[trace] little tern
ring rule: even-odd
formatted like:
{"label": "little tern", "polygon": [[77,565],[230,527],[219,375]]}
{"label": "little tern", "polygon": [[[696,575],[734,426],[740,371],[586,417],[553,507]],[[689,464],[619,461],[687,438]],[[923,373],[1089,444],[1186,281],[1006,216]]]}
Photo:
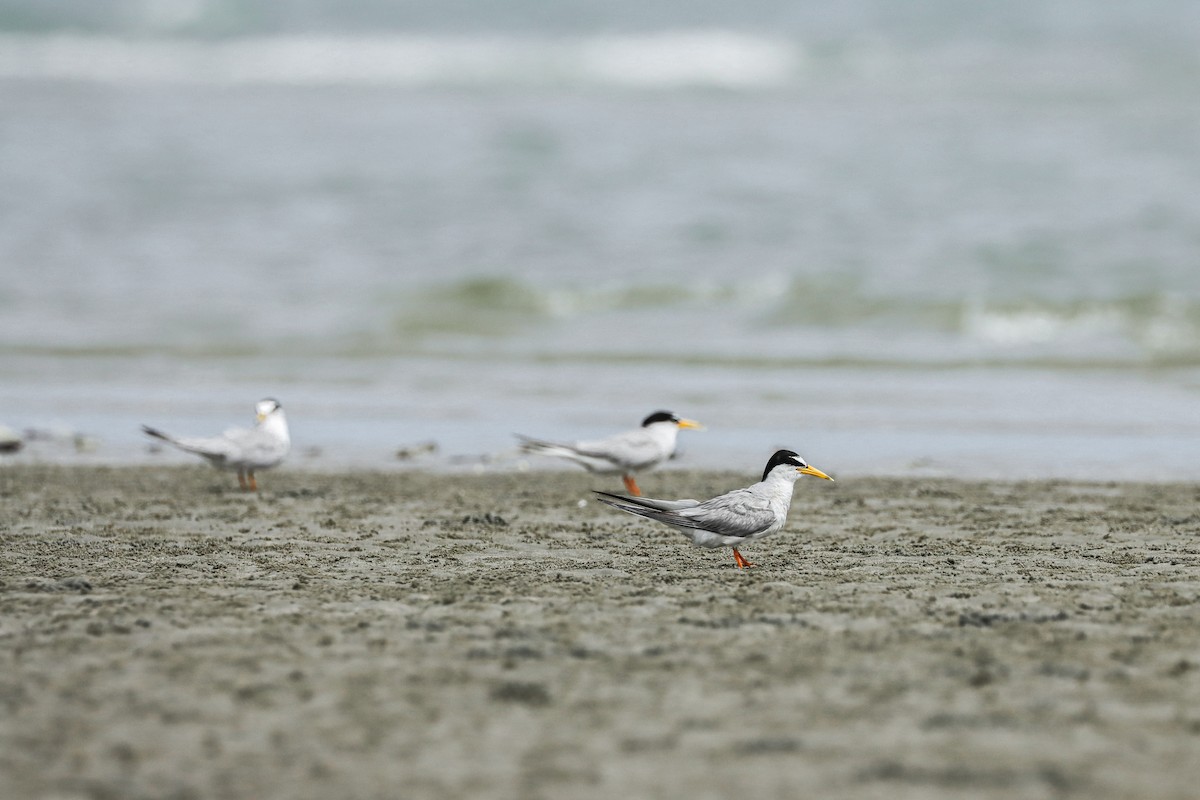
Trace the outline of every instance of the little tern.
{"label": "little tern", "polygon": [[579,464],[591,472],[599,474],[621,474],[627,491],[633,496],[642,496],[634,477],[635,473],[652,469],[671,457],[675,452],[678,430],[683,429],[703,429],[702,425],[696,421],[681,418],[669,411],[658,411],[645,418],[640,428],[620,433],[604,439],[579,441],[570,444],[545,441],[519,435],[522,452],[564,458]]}
{"label": "little tern", "polygon": [[233,428],[216,437],[175,437],[143,424],[142,430],[148,435],[167,442],[182,450],[201,456],[218,469],[237,470],[240,489],[257,491],[255,471],[268,469],[280,463],[291,448],[287,419],[280,404],[276,399],[268,398],[260,401],[255,405],[257,424],[253,429]]}
{"label": "little tern", "polygon": [[738,489],[703,502],[694,499],[664,500],[628,497],[597,491],[599,501],[625,512],[648,518],[674,527],[690,538],[695,546],[706,548],[731,547],[737,568],[756,566],[741,555],[737,546],[776,533],[785,525],[795,482],[804,474],[832,481],[831,477],[809,465],[795,451],[779,450],[768,461],[761,481],[743,489]]}

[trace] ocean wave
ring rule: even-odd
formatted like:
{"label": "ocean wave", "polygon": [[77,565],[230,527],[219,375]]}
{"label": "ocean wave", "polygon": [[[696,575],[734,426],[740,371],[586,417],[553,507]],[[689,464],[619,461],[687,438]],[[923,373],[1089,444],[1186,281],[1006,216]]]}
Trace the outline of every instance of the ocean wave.
{"label": "ocean wave", "polygon": [[1051,348],[1093,343],[1129,342],[1148,360],[1163,362],[1200,362],[1200,303],[1175,295],[1136,295],[1123,298],[1100,300],[1076,300],[1067,302],[1031,301],[1023,303],[990,305],[976,300],[965,303],[962,310],[960,329],[964,335],[998,348],[1021,349]]}
{"label": "ocean wave", "polygon": [[709,90],[739,93],[834,87],[920,95],[1010,93],[1078,97],[1103,95],[1137,86],[1140,93],[1194,94],[1193,85],[1180,77],[1195,72],[1196,56],[1187,49],[1115,51],[1101,43],[1074,42],[1041,47],[991,43],[988,47],[951,41],[917,46],[867,35],[830,42],[806,42],[797,34],[757,33],[717,28],[672,30],[626,35],[470,34],[394,33],[374,35],[284,34],[211,39],[125,36],[106,34],[0,34],[0,79],[82,82],[119,85],[248,86],[352,86],[415,89],[460,88],[478,90],[517,88],[640,91]]}
{"label": "ocean wave", "polygon": [[481,277],[430,287],[412,293],[393,310],[393,330],[407,338],[439,334],[486,335],[517,334],[550,323],[592,322],[604,314],[620,322],[646,314],[672,317],[683,329],[696,331],[688,346],[701,350],[705,343],[703,332],[713,320],[734,320],[748,341],[767,332],[820,330],[827,337],[869,340],[915,335],[942,342],[942,355],[1002,361],[1078,360],[1082,363],[1110,361],[1174,364],[1200,363],[1200,302],[1174,294],[1145,294],[1110,299],[1030,300],[1019,302],[991,302],[977,297],[952,299],[923,296],[873,293],[852,280],[838,282],[825,278],[766,276],[752,281],[548,286],[504,277]]}
{"label": "ocean wave", "polygon": [[393,320],[395,330],[407,333],[438,332],[485,333],[508,330],[548,321],[564,321],[613,312],[652,312],[674,309],[684,313],[713,311],[719,309],[756,309],[772,303],[774,298],[787,292],[788,283],[785,279],[768,277],[754,281],[731,283],[704,281],[637,283],[600,283],[583,286],[539,284],[519,279],[496,276],[479,276],[409,291],[397,304]]}
{"label": "ocean wave", "polygon": [[706,88],[728,90],[759,90],[788,85],[800,71],[804,57],[798,46],[782,40],[722,30],[669,32],[642,35],[546,38],[493,35],[467,36],[399,35],[370,37],[282,36],[209,41],[178,39],[141,39],[98,36],[0,36],[0,78],[65,80],[124,84],[265,85],[325,86],[340,85],[415,87],[460,86],[588,86],[639,89]]}
{"label": "ocean wave", "polygon": [[372,358],[406,355],[486,357],[488,353],[537,358],[623,360],[668,357],[679,363],[714,363],[785,367],[813,364],[971,365],[976,366],[1021,364],[1060,367],[1200,367],[1200,298],[1162,292],[1103,298],[1001,300],[977,297],[943,297],[874,291],[851,279],[839,281],[826,276],[759,275],[750,280],[620,280],[571,284],[483,275],[407,288],[390,295],[376,294],[353,313],[323,315],[314,311],[324,298],[310,297],[276,315],[252,314],[181,326],[178,309],[168,308],[134,329],[90,319],[56,327],[56,338],[22,338],[26,323],[12,320],[0,352],[86,357],[168,353],[189,359],[303,355]]}

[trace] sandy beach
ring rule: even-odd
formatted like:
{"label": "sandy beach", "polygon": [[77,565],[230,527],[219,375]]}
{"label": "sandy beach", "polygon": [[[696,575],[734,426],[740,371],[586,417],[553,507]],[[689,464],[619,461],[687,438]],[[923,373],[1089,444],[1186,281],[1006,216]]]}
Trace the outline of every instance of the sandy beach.
{"label": "sandy beach", "polygon": [[[7,798],[572,798],[576,797],[1187,798],[1200,786],[1200,487],[1188,485],[975,482],[887,479],[802,480],[786,531],[742,550],[759,567],[739,572],[728,551],[699,551],[674,532],[590,503],[588,489],[620,486],[576,471],[465,475],[412,472],[320,474],[285,470],[264,474],[259,495],[238,492],[231,477],[206,469],[9,466],[0,469],[0,796]],[[752,481],[747,474],[664,471],[641,481],[651,496],[708,496]]]}

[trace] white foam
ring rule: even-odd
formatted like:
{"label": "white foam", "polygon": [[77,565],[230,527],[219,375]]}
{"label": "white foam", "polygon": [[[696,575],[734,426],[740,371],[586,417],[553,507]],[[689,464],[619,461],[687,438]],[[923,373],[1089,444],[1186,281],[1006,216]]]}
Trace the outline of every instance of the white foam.
{"label": "white foam", "polygon": [[641,89],[680,88],[765,89],[785,85],[795,79],[801,64],[799,48],[784,41],[724,31],[682,31],[649,35],[550,39],[503,36],[267,37],[214,41],[171,39],[129,39],[93,36],[0,36],[0,78],[129,83],[436,86],[441,85],[577,85]]}
{"label": "white foam", "polygon": [[1126,315],[1117,307],[1098,304],[1082,309],[1057,309],[1050,307],[1035,307],[1008,309],[998,309],[982,307],[976,304],[968,307],[964,315],[964,328],[968,334],[987,343],[1007,347],[1050,344],[1058,342],[1083,341],[1118,335],[1129,325]]}

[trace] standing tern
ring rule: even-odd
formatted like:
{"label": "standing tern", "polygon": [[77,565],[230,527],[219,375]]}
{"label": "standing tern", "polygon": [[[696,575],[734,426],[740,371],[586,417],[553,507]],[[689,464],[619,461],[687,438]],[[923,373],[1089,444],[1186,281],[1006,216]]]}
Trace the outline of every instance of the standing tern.
{"label": "standing tern", "polygon": [[591,472],[601,474],[621,474],[627,491],[633,496],[642,496],[633,474],[654,468],[671,457],[675,452],[678,430],[683,429],[703,429],[700,423],[679,417],[672,412],[658,411],[646,417],[639,428],[598,440],[580,441],[570,444],[550,442],[517,435],[521,442],[521,451],[527,453],[561,457],[579,464]]}
{"label": "standing tern", "polygon": [[731,547],[737,568],[756,566],[741,555],[737,545],[773,534],[785,525],[795,482],[804,474],[832,481],[831,477],[809,465],[795,451],[779,450],[768,461],[761,481],[746,488],[738,489],[703,502],[691,499],[667,500],[628,497],[597,491],[599,501],[625,512],[648,518],[674,527],[690,538],[696,546],[706,548]]}
{"label": "standing tern", "polygon": [[291,448],[287,419],[280,404],[276,399],[266,398],[255,404],[257,423],[253,429],[235,428],[215,437],[175,437],[143,424],[142,430],[148,435],[167,442],[182,450],[201,456],[218,469],[237,470],[240,489],[258,491],[254,471],[268,469],[280,463]]}

